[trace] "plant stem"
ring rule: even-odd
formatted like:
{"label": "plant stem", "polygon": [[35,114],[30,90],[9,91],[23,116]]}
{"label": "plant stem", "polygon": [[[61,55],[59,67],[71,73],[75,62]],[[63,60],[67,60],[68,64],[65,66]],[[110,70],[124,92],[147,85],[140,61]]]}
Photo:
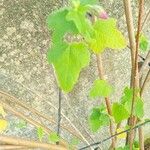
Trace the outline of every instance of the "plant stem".
{"label": "plant stem", "polygon": [[133,85],[133,77],[134,79],[133,75],[134,67],[135,53],[136,47],[135,38],[135,34],[133,21],[132,10],[131,4],[131,0],[123,0],[124,4],[125,13],[127,26],[128,31],[129,41],[131,53],[131,62],[132,66],[131,73],[131,78],[130,87],[134,86]]}
{"label": "plant stem", "polygon": [[0,148],[0,150],[19,150],[17,149],[22,150],[26,149],[26,150],[28,149],[24,146],[20,146],[12,145],[1,145]]}
{"label": "plant stem", "polygon": [[[136,97],[139,95],[136,93],[136,89],[140,88],[139,87],[139,78],[138,63],[138,58],[139,44],[140,34],[142,26],[142,19],[144,11],[144,0],[139,0],[139,7],[138,22],[137,32],[136,39],[136,49],[135,54],[134,67],[134,71],[133,86],[133,96],[131,110],[131,116],[130,114],[131,121],[131,125],[134,126],[135,126],[136,122],[136,121],[133,120],[133,119],[134,113],[133,115],[134,110],[134,106],[136,99]],[[131,132],[130,135],[131,139],[130,137],[130,149],[132,150],[133,143],[134,137],[134,132]],[[144,150],[144,145],[141,143],[144,143],[144,141],[139,141],[141,145],[140,146],[141,150]],[[142,140],[145,138],[141,137],[140,140]],[[143,136],[143,133],[140,135],[138,136]],[[138,120],[135,118],[134,116],[135,120]]]}
{"label": "plant stem", "polygon": [[[102,55],[98,54],[96,55],[97,59],[97,66],[99,74],[99,78],[103,80],[106,79],[104,77],[104,73],[102,61],[101,56]],[[111,103],[108,97],[105,97],[106,109],[107,107],[108,114],[112,116],[111,105]],[[113,124],[111,120],[110,121],[110,131],[111,137],[113,134]],[[112,138],[112,142],[111,147],[113,150],[115,147],[115,138]]]}
{"label": "plant stem", "polygon": [[[55,122],[54,118],[51,118],[43,114],[37,110],[33,108],[28,106],[23,102],[20,101],[15,97],[5,92],[1,91],[0,90],[0,95],[6,97],[7,99],[8,100],[16,105],[18,106],[16,107],[20,106],[25,109],[27,109],[27,111],[31,111],[30,112],[34,114],[32,115],[38,115],[36,116],[40,117],[45,120],[49,122],[50,123],[56,124],[56,120]],[[65,130],[72,134],[74,136],[80,139],[81,140],[83,140],[82,137],[73,130],[67,126],[63,124],[61,124],[61,127]]]}
{"label": "plant stem", "polygon": [[[60,132],[61,122],[61,110],[62,96],[62,92],[60,88],[59,89],[59,102],[58,106],[59,104],[58,109],[58,116],[57,129],[57,135],[60,136]],[[59,142],[56,143],[59,144]]]}
{"label": "plant stem", "polygon": [[24,146],[35,148],[47,149],[54,150],[66,150],[66,148],[62,146],[58,145],[52,144],[43,143],[38,141],[39,142],[23,139],[14,137],[10,137],[2,135],[0,135],[0,142],[6,143],[9,144]]}
{"label": "plant stem", "polygon": [[143,92],[148,81],[150,81],[150,69],[149,69],[144,81],[142,86],[141,89],[140,94],[142,97],[143,93]]}
{"label": "plant stem", "polygon": [[[9,111],[14,114],[14,115],[23,119],[33,125],[38,128],[39,127],[41,127],[44,131],[45,133],[49,135],[52,131],[48,128],[44,126],[42,125],[44,124],[41,124],[38,122],[30,118],[19,112],[15,110],[7,104],[2,100],[1,99],[1,103],[4,108],[5,109]],[[61,140],[60,143],[61,145],[66,146],[67,146],[67,143],[63,140]]]}

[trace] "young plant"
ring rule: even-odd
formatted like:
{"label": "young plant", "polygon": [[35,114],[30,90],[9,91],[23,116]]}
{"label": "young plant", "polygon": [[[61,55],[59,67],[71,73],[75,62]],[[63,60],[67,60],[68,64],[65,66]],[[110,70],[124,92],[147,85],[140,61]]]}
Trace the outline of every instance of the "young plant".
{"label": "young plant", "polygon": [[[135,89],[135,86],[129,88],[125,88],[124,93],[120,101],[115,103],[111,104],[109,98],[114,92],[113,87],[106,81],[102,63],[101,56],[107,48],[114,50],[119,50],[124,49],[127,45],[126,40],[122,34],[117,27],[117,20],[113,18],[110,18],[103,8],[98,5],[98,0],[71,0],[69,6],[60,9],[54,12],[47,17],[47,22],[49,29],[53,31],[52,38],[52,44],[48,52],[47,56],[49,63],[53,65],[58,85],[63,91],[67,93],[72,91],[75,85],[78,81],[79,76],[82,69],[88,66],[90,61],[90,55],[94,53],[97,59],[97,68],[99,72],[99,79],[96,79],[89,93],[90,98],[94,99],[97,98],[101,98],[105,100],[100,105],[93,108],[91,113],[89,117],[89,124],[92,131],[96,132],[101,128],[105,126],[110,126],[110,134],[112,135],[116,133],[121,126],[121,122],[128,119],[131,114],[139,119],[139,120],[143,118],[144,114],[143,106],[143,102],[140,96],[135,96],[136,92],[139,93],[140,89]],[[146,38],[141,34],[140,41],[140,48],[145,52],[148,46]],[[116,145],[117,137],[112,138],[112,143],[110,148],[115,149]],[[135,102],[133,107],[133,96]],[[122,147],[117,149],[123,149]]]}

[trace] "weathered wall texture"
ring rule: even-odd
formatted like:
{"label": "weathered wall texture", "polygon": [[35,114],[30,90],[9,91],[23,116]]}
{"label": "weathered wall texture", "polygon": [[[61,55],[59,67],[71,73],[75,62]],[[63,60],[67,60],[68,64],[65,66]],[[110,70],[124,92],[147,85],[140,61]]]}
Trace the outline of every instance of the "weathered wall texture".
{"label": "weathered wall texture", "polygon": [[[58,107],[58,90],[52,67],[47,62],[46,55],[50,42],[50,38],[45,21],[48,14],[62,5],[60,1],[50,0],[0,0],[0,20],[1,24],[0,31],[0,81],[0,89],[9,93],[21,99],[25,99],[31,106],[46,114],[56,117],[57,111],[49,105],[49,102]],[[87,117],[92,107],[98,103],[96,102],[90,101],[87,95],[92,83],[97,77],[97,70],[94,56],[91,56],[92,60],[89,67],[83,70],[80,76],[79,82],[71,93],[67,95],[63,94],[63,112],[85,136],[90,141],[90,139],[81,126],[81,123],[87,131],[87,132],[91,134],[95,141],[100,140],[108,136],[105,129],[94,136],[90,131],[87,124]],[[107,75],[107,78],[116,90],[115,95],[110,99],[114,101],[118,101],[124,86],[129,85],[130,71],[130,67],[128,63],[130,62],[130,53],[129,49],[125,49],[115,53],[109,50],[104,54],[103,58],[105,65],[105,71]],[[127,34],[122,1],[116,0],[112,6],[111,3],[104,4],[111,16],[119,19],[119,26],[126,36]],[[35,130],[32,126],[27,130],[21,131],[17,129],[14,131],[12,126],[6,134],[17,135],[21,135],[30,137],[34,137]],[[145,106],[145,117],[150,119],[150,86],[148,86],[144,94]],[[148,35],[150,35],[150,24],[147,23],[144,27],[144,32]],[[150,127],[146,126],[145,131],[146,135],[150,137]],[[146,7],[146,12],[150,5],[149,0],[147,0]],[[65,131],[64,137],[69,137]],[[103,148],[105,150],[107,146],[104,143]],[[135,19],[138,14],[134,13]],[[133,3],[134,9],[137,5]],[[62,122],[67,122],[64,118]],[[15,118],[11,117],[13,122]],[[135,13],[138,10],[134,10]],[[54,128],[56,126],[50,126]]]}

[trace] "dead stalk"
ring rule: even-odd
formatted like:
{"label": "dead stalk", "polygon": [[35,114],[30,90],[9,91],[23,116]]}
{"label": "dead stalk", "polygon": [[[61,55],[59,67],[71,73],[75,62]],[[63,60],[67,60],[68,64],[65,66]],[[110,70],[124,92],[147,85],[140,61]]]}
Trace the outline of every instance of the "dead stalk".
{"label": "dead stalk", "polygon": [[[56,121],[52,118],[48,117],[35,109],[28,106],[23,102],[20,101],[15,97],[5,92],[1,91],[0,92],[2,95],[3,96],[7,98],[9,98],[10,101],[14,103],[15,103],[15,105],[21,106],[34,114],[44,119],[50,123],[56,124]],[[62,124],[61,123],[61,127],[76,137],[82,140],[82,137],[76,133],[74,132],[76,131],[74,131],[68,127]]]}
{"label": "dead stalk", "polygon": [[[33,125],[38,128],[38,127],[42,127],[42,128],[47,135],[49,135],[52,131],[48,128],[44,126],[42,125],[44,124],[41,124],[34,120],[30,118],[19,112],[15,110],[7,104],[2,100],[1,99],[1,103],[4,108],[5,109],[9,111],[15,115],[16,116],[23,119],[29,123]],[[65,141],[63,140],[59,142],[61,143],[59,144],[63,144],[61,145],[66,146],[67,145]]]}
{"label": "dead stalk", "polygon": [[19,138],[15,137],[9,137],[11,136],[7,137],[9,136],[0,135],[0,142],[10,144],[21,146],[31,147],[34,148],[39,148],[47,150],[45,149],[49,150],[47,149],[54,150],[66,150],[68,149],[64,147],[59,145],[51,144],[43,143],[38,141],[37,143],[37,141],[33,141]]}

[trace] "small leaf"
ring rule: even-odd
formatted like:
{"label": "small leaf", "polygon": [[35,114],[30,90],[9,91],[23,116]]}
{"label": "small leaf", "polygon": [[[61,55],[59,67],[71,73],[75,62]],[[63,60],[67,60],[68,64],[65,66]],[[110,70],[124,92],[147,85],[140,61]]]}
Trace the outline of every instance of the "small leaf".
{"label": "small leaf", "polygon": [[141,51],[145,52],[146,50],[147,52],[148,48],[149,43],[147,37],[142,34],[140,37],[140,47]]}
{"label": "small leaf", "polygon": [[114,117],[116,123],[119,123],[123,120],[128,118],[129,117],[129,113],[122,104],[116,103],[114,103],[112,107],[112,114]]}
{"label": "small leaf", "polygon": [[8,126],[8,122],[6,120],[2,119],[0,119],[0,133],[1,133],[6,130],[7,126]]}
{"label": "small leaf", "polygon": [[55,142],[53,143],[59,142],[60,138],[57,134],[57,133],[54,132],[50,134],[48,138],[50,142]]}
{"label": "small leaf", "polygon": [[42,141],[43,135],[44,137],[44,132],[42,127],[38,127],[37,130],[37,134],[40,141]]}
{"label": "small leaf", "polygon": [[109,125],[110,120],[109,116],[98,108],[93,108],[92,112],[89,118],[89,124],[92,131],[95,132],[103,126],[105,126]]}
{"label": "small leaf", "polygon": [[[122,133],[122,134],[117,135],[117,138],[121,139],[125,139],[126,137],[126,133]],[[120,128],[118,128],[117,131],[117,133],[124,131],[124,129]]]}
{"label": "small leaf", "polygon": [[90,91],[90,97],[94,98],[101,97],[107,97],[111,95],[113,91],[113,87],[112,89],[111,85],[108,84],[107,81],[103,80],[98,80],[100,79],[96,80],[95,80],[93,85]]}
{"label": "small leaf", "polygon": [[1,104],[0,105],[0,115],[2,115],[5,119],[6,113],[3,108]]}
{"label": "small leaf", "polygon": [[[131,110],[133,95],[133,89],[129,89],[127,86],[124,91],[124,94],[122,98],[121,97],[121,102],[125,107],[126,109],[130,114]],[[136,117],[141,118],[144,116],[144,104],[142,99],[138,96],[136,96],[134,105],[134,111],[133,113]],[[137,94],[139,91],[139,89],[136,89],[135,91],[136,93],[134,94],[138,95]]]}
{"label": "small leaf", "polygon": [[142,99],[138,97],[135,102],[135,104],[134,115],[141,119],[144,115],[144,104]]}
{"label": "small leaf", "polygon": [[117,29],[116,24],[116,20],[112,18],[108,19],[101,19],[97,20],[94,24],[94,32],[95,32],[91,38],[88,42],[90,47],[94,52],[95,53],[99,53],[103,52],[106,48],[117,49],[122,49],[126,47],[126,41],[125,39],[119,30]]}

